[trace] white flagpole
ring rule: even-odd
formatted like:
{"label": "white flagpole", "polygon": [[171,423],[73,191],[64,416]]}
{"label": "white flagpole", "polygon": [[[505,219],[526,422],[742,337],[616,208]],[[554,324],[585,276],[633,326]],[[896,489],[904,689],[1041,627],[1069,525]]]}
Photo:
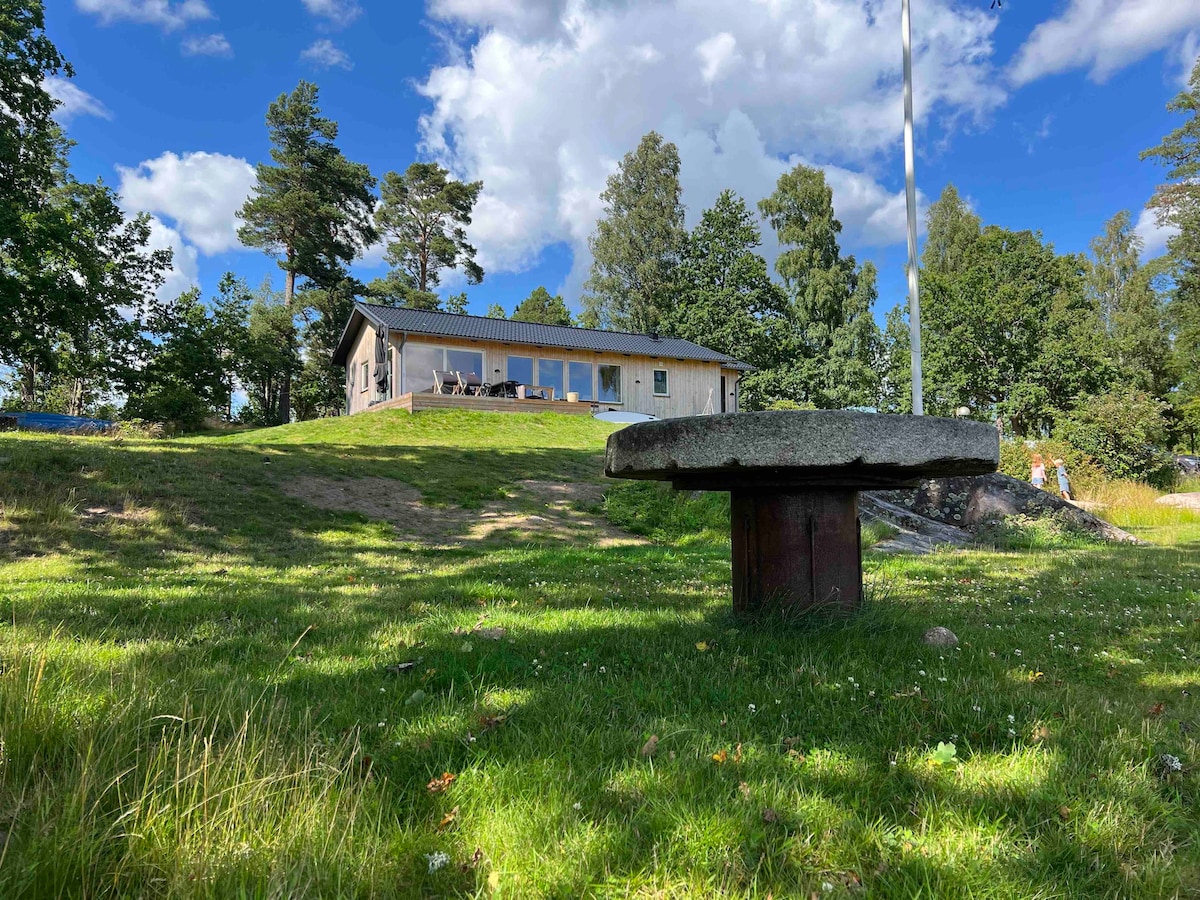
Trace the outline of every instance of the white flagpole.
{"label": "white flagpole", "polygon": [[904,111],[905,115],[904,138],[906,185],[908,260],[912,386],[913,415],[923,415],[922,372],[920,310],[918,286],[917,239],[917,221],[914,156],[911,44],[910,0],[902,0],[902,28],[904,83]]}

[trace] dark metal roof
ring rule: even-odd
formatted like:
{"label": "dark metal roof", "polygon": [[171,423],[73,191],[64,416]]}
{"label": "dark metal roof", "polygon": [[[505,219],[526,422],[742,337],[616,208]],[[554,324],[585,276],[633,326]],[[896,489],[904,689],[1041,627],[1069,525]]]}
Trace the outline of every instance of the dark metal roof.
{"label": "dark metal roof", "polygon": [[349,343],[358,333],[357,321],[360,316],[376,325],[384,325],[391,330],[417,335],[428,335],[536,346],[626,354],[642,356],[716,362],[727,368],[750,371],[753,367],[726,355],[682,339],[631,333],[542,324],[416,309],[388,307],[359,302],[334,355],[334,363],[343,363],[349,351]]}

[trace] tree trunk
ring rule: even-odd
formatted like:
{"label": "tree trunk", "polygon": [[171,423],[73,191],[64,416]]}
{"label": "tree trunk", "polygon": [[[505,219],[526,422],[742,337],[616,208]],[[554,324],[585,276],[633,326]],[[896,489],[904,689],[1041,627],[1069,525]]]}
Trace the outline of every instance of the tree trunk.
{"label": "tree trunk", "polygon": [[82,378],[71,379],[68,397],[67,415],[83,416],[83,403],[84,387]]}
{"label": "tree trunk", "polygon": [[36,403],[36,381],[37,371],[36,364],[31,364],[22,367],[20,382],[21,388],[21,397],[22,405],[29,407],[33,407]]}
{"label": "tree trunk", "polygon": [[[289,267],[285,274],[284,304],[289,314],[289,322],[286,332],[287,349],[289,357],[294,343],[294,325],[290,317],[292,310],[295,285],[295,273],[290,267],[294,260],[294,253],[289,250],[288,255]],[[291,418],[290,399],[291,372],[289,363],[283,374],[279,391],[279,406],[278,415],[280,424],[288,424]]]}

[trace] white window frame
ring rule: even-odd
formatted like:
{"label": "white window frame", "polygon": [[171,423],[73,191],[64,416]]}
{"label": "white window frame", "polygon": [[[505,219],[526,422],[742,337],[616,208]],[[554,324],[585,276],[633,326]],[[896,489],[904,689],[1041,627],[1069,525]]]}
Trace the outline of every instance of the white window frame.
{"label": "white window frame", "polygon": [[362,378],[362,382],[360,386],[360,393],[364,393],[367,392],[370,380],[369,371],[370,361],[365,361],[360,363]]}
{"label": "white window frame", "polygon": [[[624,386],[623,365],[616,363],[597,363],[595,368],[596,376],[596,392],[595,390],[596,402],[604,404],[624,405]],[[615,368],[621,373],[619,377],[620,383],[620,399],[616,400],[609,400],[599,399],[603,389],[600,371],[601,367]]]}
{"label": "white window frame", "polygon": [[[669,371],[665,368],[654,368],[652,371],[652,392],[654,397],[670,397],[670,388]],[[657,391],[657,385],[655,375],[661,371],[664,375],[664,380],[666,389],[662,392]]]}

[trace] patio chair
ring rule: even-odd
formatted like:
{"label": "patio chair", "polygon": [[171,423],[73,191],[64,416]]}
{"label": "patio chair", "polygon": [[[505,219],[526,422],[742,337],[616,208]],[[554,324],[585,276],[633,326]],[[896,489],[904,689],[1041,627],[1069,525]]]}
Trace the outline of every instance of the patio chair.
{"label": "patio chair", "polygon": [[432,392],[438,394],[454,394],[458,392],[458,378],[457,373],[449,371],[443,371],[434,369],[433,374],[434,378]]}
{"label": "patio chair", "polygon": [[457,393],[468,396],[477,396],[481,395],[484,385],[479,376],[474,373],[466,373],[458,372],[458,388]]}

